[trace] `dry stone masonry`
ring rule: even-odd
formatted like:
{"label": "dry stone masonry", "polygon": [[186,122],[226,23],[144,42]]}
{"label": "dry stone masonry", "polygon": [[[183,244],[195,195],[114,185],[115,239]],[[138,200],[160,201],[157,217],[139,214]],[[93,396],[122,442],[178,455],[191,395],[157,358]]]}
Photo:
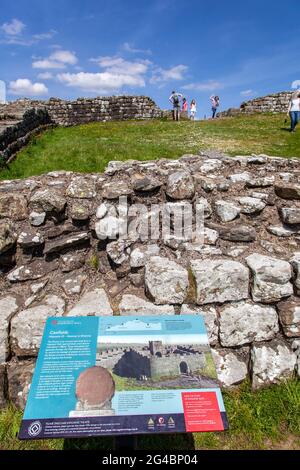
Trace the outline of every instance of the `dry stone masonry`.
{"label": "dry stone masonry", "polygon": [[257,98],[244,102],[241,104],[240,108],[231,108],[226,111],[219,113],[219,116],[231,116],[242,113],[246,114],[261,113],[286,113],[287,111],[292,92],[286,91]]}
{"label": "dry stone masonry", "polygon": [[[205,319],[221,386],[233,387],[250,377],[254,389],[278,382],[299,373],[300,351],[300,161],[296,159],[273,158],[261,155],[231,157],[210,151],[197,155],[185,155],[178,160],[111,162],[104,174],[83,175],[60,171],[22,180],[0,181],[0,407],[12,400],[19,408],[24,406],[40,344],[45,321],[48,316],[108,315],[181,315],[202,313]],[[160,232],[153,239],[144,239],[142,225],[161,214],[175,223],[172,214],[176,208],[191,207],[195,209],[196,205],[202,207],[204,216],[203,242]],[[143,205],[147,211],[130,215],[129,222],[137,228],[136,233],[121,238],[124,213],[119,201],[120,196],[127,199],[130,208]],[[196,230],[194,218],[191,229]]]}
{"label": "dry stone masonry", "polygon": [[80,98],[75,101],[66,101],[56,98],[52,98],[47,101],[41,101],[25,99],[19,100],[6,104],[0,104],[0,156],[3,161],[7,161],[15,155],[17,151],[27,144],[33,133],[37,133],[44,129],[55,125],[70,126],[92,122],[117,120],[138,119],[146,119],[161,118],[163,113],[153,100],[144,96],[110,96],[112,97]]}

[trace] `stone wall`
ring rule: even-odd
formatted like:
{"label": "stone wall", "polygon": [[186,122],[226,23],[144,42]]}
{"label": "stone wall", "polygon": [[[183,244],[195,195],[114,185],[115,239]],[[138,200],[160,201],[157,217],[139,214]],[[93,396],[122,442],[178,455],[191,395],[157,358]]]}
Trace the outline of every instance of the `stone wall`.
{"label": "stone wall", "polygon": [[287,111],[289,102],[293,92],[279,92],[281,93],[272,94],[262,97],[256,98],[252,100],[246,101],[241,104],[240,108],[231,108],[223,112],[219,113],[219,117],[226,116],[232,116],[243,113],[245,114],[262,113],[286,113]]}
{"label": "stone wall", "polygon": [[[45,321],[48,316],[178,314],[204,314],[220,382],[225,387],[235,386],[250,377],[254,388],[276,383],[296,373],[300,355],[300,161],[296,159],[272,158],[264,156],[230,157],[209,151],[201,155],[186,155],[178,160],[163,160],[148,162],[111,162],[104,174],[81,175],[70,172],[55,172],[22,180],[0,181],[0,406],[11,400],[20,407],[24,405],[39,348]],[[159,234],[156,240],[145,240],[140,230],[142,222],[148,221],[157,210],[168,213],[191,204],[201,206],[205,214],[204,244],[183,238]],[[118,196],[126,196],[131,207],[137,203],[146,205],[149,211],[129,218],[137,226],[137,235],[119,239],[120,221],[125,219],[118,202]],[[111,234],[116,234],[117,240],[108,239]]]}
{"label": "stone wall", "polygon": [[75,101],[66,101],[54,98],[47,101],[42,101],[23,99],[0,105],[0,157],[5,163],[21,148],[28,143],[29,139],[33,132],[38,132],[50,125],[55,125],[70,126],[92,122],[135,119],[150,119],[162,117],[162,112],[155,102],[149,98],[144,96],[111,96],[113,97],[80,98]]}
{"label": "stone wall", "polygon": [[[0,115],[0,159],[3,163],[8,161],[14,155],[24,146],[28,143],[30,138],[34,132],[39,132],[46,128],[51,126],[51,120],[46,110],[42,108],[38,109],[31,108],[26,110],[23,114],[6,114]],[[1,161],[0,162],[1,167]]]}

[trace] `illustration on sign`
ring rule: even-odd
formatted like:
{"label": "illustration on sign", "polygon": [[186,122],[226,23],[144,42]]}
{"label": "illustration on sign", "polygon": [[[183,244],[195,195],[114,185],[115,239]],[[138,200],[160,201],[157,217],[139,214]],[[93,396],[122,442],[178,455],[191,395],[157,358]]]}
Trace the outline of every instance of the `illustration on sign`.
{"label": "illustration on sign", "polygon": [[47,320],[40,350],[19,435],[20,439],[31,439],[153,433],[222,431],[228,428],[227,418],[202,315],[186,315],[136,318],[131,316],[58,318],[51,318]]}

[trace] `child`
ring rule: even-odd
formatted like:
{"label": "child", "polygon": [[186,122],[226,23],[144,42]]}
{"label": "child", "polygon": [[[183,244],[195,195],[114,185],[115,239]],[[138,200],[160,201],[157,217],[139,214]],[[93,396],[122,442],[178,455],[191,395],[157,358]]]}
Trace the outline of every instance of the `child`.
{"label": "child", "polygon": [[195,120],[195,116],[197,111],[196,106],[196,101],[194,99],[191,101],[190,108],[190,118],[191,120]]}

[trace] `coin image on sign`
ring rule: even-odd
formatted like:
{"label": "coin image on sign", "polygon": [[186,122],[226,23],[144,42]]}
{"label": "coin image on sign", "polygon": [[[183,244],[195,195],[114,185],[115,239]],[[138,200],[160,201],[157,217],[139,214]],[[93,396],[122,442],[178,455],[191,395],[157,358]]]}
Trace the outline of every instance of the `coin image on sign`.
{"label": "coin image on sign", "polygon": [[76,409],[69,413],[69,417],[100,416],[114,415],[115,413],[112,407],[112,399],[115,393],[115,383],[109,371],[101,366],[95,366],[84,370],[79,376],[76,382],[76,387],[75,392],[77,400]]}

